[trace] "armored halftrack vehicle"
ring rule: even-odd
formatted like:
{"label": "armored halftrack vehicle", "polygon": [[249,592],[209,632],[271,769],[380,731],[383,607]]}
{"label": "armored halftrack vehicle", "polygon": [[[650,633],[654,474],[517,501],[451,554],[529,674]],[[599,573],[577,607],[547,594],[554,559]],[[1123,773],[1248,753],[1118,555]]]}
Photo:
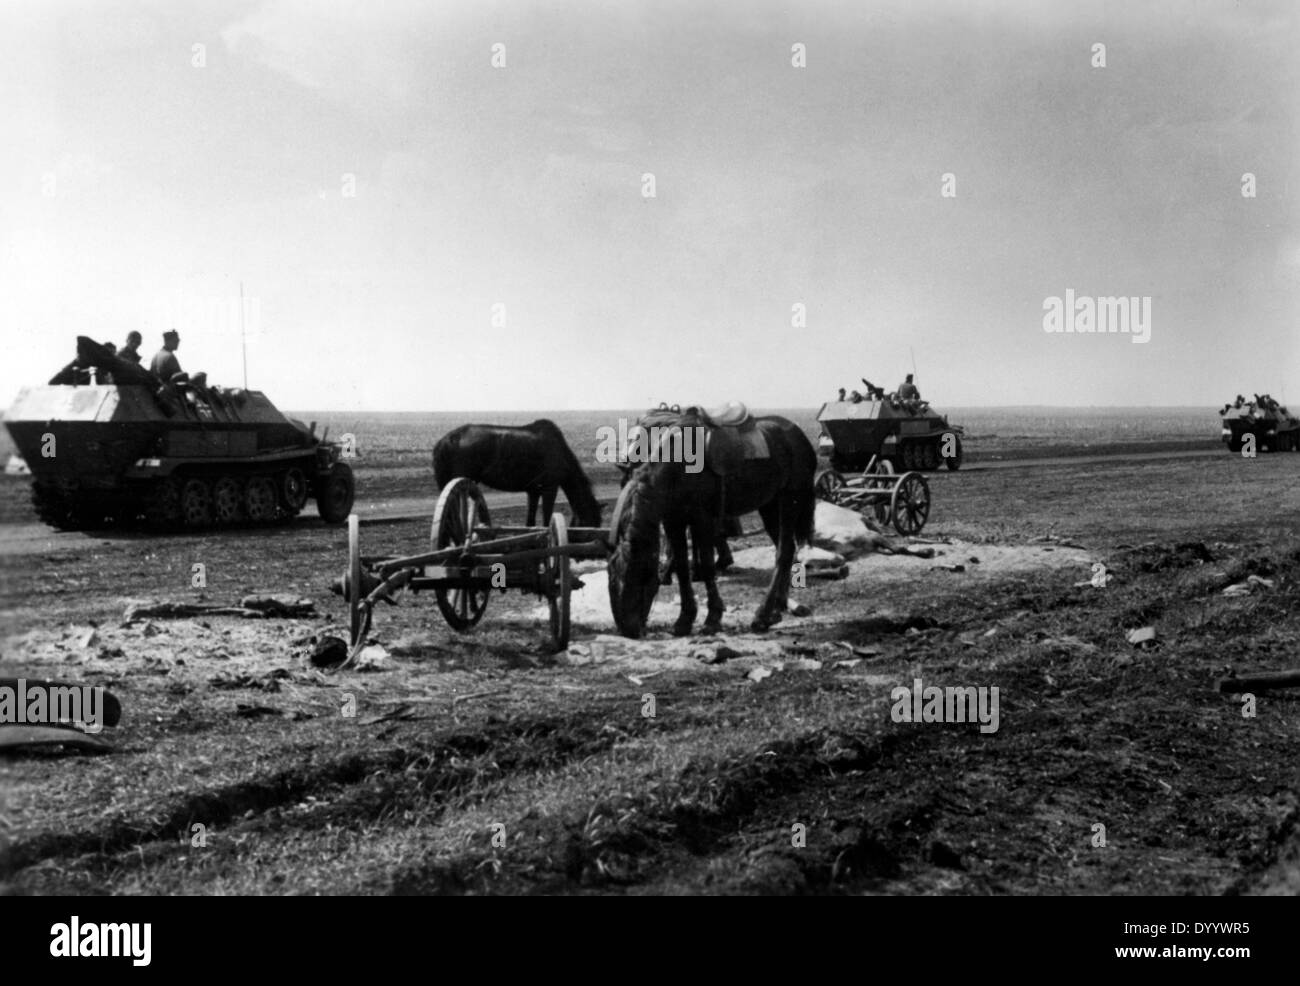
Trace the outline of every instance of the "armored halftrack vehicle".
{"label": "armored halftrack vehicle", "polygon": [[819,453],[829,457],[831,466],[841,473],[859,472],[867,468],[873,456],[891,463],[896,472],[934,470],[944,463],[950,471],[959,469],[963,459],[963,428],[949,424],[948,419],[933,410],[926,400],[901,398],[868,384],[866,397],[855,393],[853,399],[830,402],[823,405],[818,415],[822,433],[819,440]]}
{"label": "armored halftrack vehicle", "polygon": [[1233,403],[1227,404],[1219,412],[1222,419],[1221,437],[1231,452],[1241,452],[1247,441],[1247,437],[1252,435],[1255,451],[1300,451],[1300,420],[1268,395],[1256,395],[1254,401],[1246,401],[1239,395]]}
{"label": "armored halftrack vehicle", "polygon": [[320,517],[329,523],[344,523],[354,500],[354,479],[339,445],[316,438],[313,427],[286,417],[260,392],[208,387],[198,381],[164,382],[140,366],[120,359],[87,337],[77,337],[77,358],[44,386],[23,389],[4,422],[33,476],[33,500],[40,519],[62,530],[142,522],[160,528],[287,522],[314,497]]}

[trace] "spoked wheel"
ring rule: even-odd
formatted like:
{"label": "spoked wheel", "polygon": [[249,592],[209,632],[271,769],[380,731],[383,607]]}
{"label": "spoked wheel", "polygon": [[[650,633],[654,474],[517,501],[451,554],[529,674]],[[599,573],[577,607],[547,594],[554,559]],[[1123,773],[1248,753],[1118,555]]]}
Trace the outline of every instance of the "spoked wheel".
{"label": "spoked wheel", "polygon": [[[547,557],[545,562],[547,595],[549,605],[550,627],[552,640],[557,650],[567,650],[570,632],[571,561],[569,555],[557,552]],[[548,548],[560,549],[568,544],[567,520],[560,514],[555,512],[552,516],[548,531]]]}
{"label": "spoked wheel", "polygon": [[362,594],[362,571],[359,534],[359,517],[354,514],[348,516],[349,563],[345,587],[349,608],[350,652],[356,652],[370,628],[372,612],[370,606],[363,604]]}
{"label": "spoked wheel", "polygon": [[[872,513],[877,524],[884,526],[889,526],[891,508],[889,494],[886,489],[881,489],[880,495],[871,502]],[[892,476],[896,474],[893,464],[889,459],[875,456],[869,464],[863,475],[874,476]]]}
{"label": "spoked wheel", "polygon": [[243,518],[243,491],[238,480],[230,476],[221,476],[213,486],[213,515],[218,524],[230,526]]}
{"label": "spoked wheel", "polygon": [[247,515],[249,520],[255,523],[264,523],[274,520],[277,506],[276,486],[268,476],[256,476],[249,479],[245,494]]}
{"label": "spoked wheel", "polygon": [[212,498],[210,489],[207,483],[196,477],[185,482],[180,492],[180,512],[183,523],[188,527],[203,527],[212,524]]}
{"label": "spoked wheel", "polygon": [[891,498],[890,507],[894,526],[901,535],[912,536],[919,534],[927,521],[930,508],[930,494],[927,480],[920,473],[910,472],[902,476]]}
{"label": "spoked wheel", "polygon": [[824,500],[831,503],[836,503],[841,490],[847,485],[843,475],[833,468],[820,470],[815,477],[814,484],[817,498]]}
{"label": "spoked wheel", "polygon": [[[441,493],[434,514],[431,536],[436,550],[457,546],[468,549],[474,541],[474,526],[490,524],[489,512],[481,491],[472,481],[462,477],[452,481]],[[435,589],[437,604],[446,622],[457,632],[468,632],[482,619],[490,597],[490,587],[476,588],[440,588]]]}

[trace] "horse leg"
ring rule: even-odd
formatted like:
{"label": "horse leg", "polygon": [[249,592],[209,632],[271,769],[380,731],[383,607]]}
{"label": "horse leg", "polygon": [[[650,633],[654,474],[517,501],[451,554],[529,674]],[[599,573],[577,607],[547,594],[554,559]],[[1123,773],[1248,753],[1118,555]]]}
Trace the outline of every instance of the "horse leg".
{"label": "horse leg", "polygon": [[558,493],[558,488],[546,488],[542,490],[541,498],[542,516],[542,526],[548,526],[553,514],[555,501]]}
{"label": "horse leg", "polygon": [[716,553],[717,557],[716,566],[717,573],[724,573],[734,565],[734,558],[728,544],[726,533],[718,533],[716,540]]}
{"label": "horse leg", "polygon": [[530,527],[534,526],[538,504],[538,493],[530,488],[527,492],[527,511],[526,526]]}
{"label": "horse leg", "polygon": [[659,584],[665,586],[671,584],[675,575],[676,569],[675,553],[671,540],[665,539],[664,553],[659,571]]}
{"label": "horse leg", "polygon": [[678,636],[685,636],[690,634],[697,615],[697,606],[691,584],[690,555],[686,542],[686,524],[681,521],[675,520],[671,522],[665,521],[664,528],[674,562],[681,602],[681,612],[673,628],[673,635]]}
{"label": "horse leg", "polygon": [[716,586],[716,571],[713,554],[713,548],[715,541],[725,544],[725,540],[708,518],[692,525],[691,533],[693,545],[697,546],[699,555],[696,574],[705,584],[707,596],[707,615],[701,631],[706,634],[713,634],[720,631],[723,614],[726,607]]}
{"label": "horse leg", "polygon": [[778,501],[766,506],[762,512],[765,527],[776,542],[776,560],[772,580],[767,594],[756,613],[750,628],[756,631],[764,631],[782,620],[787,606],[793,570],[796,548],[792,505],[783,497]]}

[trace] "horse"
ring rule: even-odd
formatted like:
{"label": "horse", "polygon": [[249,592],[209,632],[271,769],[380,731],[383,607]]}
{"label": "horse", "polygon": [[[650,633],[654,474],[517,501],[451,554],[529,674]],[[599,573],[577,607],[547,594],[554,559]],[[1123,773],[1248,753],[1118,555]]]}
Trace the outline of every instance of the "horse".
{"label": "horse", "polygon": [[[772,582],[751,623],[752,630],[763,632],[782,620],[787,606],[796,547],[812,540],[815,509],[814,479],[818,464],[816,450],[799,425],[775,415],[753,419],[768,445],[769,458],[748,460],[723,478],[708,466],[691,472],[679,457],[668,455],[637,465],[620,497],[611,528],[612,548],[608,563],[610,604],[619,632],[633,639],[642,636],[658,586],[659,538],[660,524],[668,538],[681,597],[681,611],[672,631],[677,637],[690,634],[699,611],[691,587],[691,558],[686,543],[688,529],[698,557],[696,576],[706,584],[707,612],[703,633],[718,633],[725,607],[716,585],[714,550],[722,518],[757,510],[777,550]],[[705,420],[696,408],[689,408],[678,421],[681,427],[705,427]]]}
{"label": "horse", "polygon": [[523,426],[503,426],[487,424],[468,424],[459,427],[440,438],[433,450],[432,463],[438,485],[443,488],[455,478],[465,477],[502,491],[527,493],[527,526],[533,526],[540,500],[543,525],[549,524],[558,491],[563,490],[577,526],[600,527],[601,510],[589,480],[557,425],[545,418]]}
{"label": "horse", "polygon": [[[729,545],[729,539],[742,537],[744,533],[740,518],[735,516],[728,516],[718,525],[715,544],[716,560],[715,567],[718,574],[725,574],[734,564],[734,558]],[[670,585],[675,577],[675,565],[672,545],[670,543],[664,555],[659,572],[660,585]],[[621,472],[620,490],[627,485],[635,471],[635,466],[618,462],[617,467]],[[698,547],[693,552],[693,571],[698,570],[699,562]]]}

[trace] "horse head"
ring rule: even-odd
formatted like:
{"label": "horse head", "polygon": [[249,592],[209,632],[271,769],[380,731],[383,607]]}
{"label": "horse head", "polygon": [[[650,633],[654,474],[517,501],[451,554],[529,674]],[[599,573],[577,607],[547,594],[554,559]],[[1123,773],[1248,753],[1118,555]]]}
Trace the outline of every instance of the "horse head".
{"label": "horse head", "polygon": [[633,638],[642,637],[659,584],[659,553],[661,508],[651,468],[629,470],[611,521],[612,548],[607,565],[611,610],[617,627],[623,635]]}

